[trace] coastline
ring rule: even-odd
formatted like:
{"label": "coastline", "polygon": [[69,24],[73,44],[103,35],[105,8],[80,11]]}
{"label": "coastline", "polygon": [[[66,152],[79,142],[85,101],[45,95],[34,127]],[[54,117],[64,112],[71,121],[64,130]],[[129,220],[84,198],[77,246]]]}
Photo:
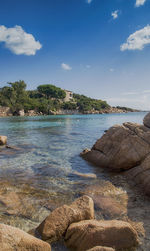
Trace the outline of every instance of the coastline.
{"label": "coastline", "polygon": [[0,118],[5,117],[9,117],[18,116],[22,117],[27,116],[31,117],[32,116],[40,116],[57,115],[79,115],[96,114],[109,114],[122,113],[137,112],[141,112],[140,110],[132,109],[131,108],[123,109],[115,107],[111,107],[108,109],[96,110],[80,112],[79,110],[68,110],[62,109],[55,111],[50,110],[48,115],[41,112],[40,113],[34,110],[31,110],[26,113],[25,114],[24,110],[20,110],[18,113],[18,115],[13,115],[13,113],[11,112],[9,107],[0,107]]}

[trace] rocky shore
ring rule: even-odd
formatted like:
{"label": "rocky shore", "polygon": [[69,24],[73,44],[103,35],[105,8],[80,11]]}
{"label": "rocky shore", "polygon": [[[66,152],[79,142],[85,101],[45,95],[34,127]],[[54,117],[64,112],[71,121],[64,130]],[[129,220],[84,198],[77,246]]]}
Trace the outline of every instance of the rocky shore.
{"label": "rocky shore", "polygon": [[[29,250],[41,251],[53,250],[54,245],[61,243],[61,248],[55,249],[54,250],[95,251],[131,251],[135,250],[140,251],[150,251],[150,230],[149,226],[150,218],[149,214],[150,206],[149,198],[143,194],[149,195],[149,183],[150,140],[150,113],[144,117],[143,125],[132,123],[125,123],[122,125],[116,125],[110,128],[94,145],[91,150],[85,150],[80,154],[84,159],[111,173],[110,180],[106,181],[103,188],[94,174],[85,174],[74,171],[75,176],[88,179],[87,185],[81,191],[77,199],[69,204],[59,205],[53,208],[52,201],[48,198],[46,206],[52,210],[45,219],[40,220],[41,224],[35,224],[34,229],[30,228],[25,232],[15,227],[11,226],[10,222],[4,221],[1,217],[0,232],[0,250],[5,251],[9,250],[16,251],[22,250],[23,251]],[[32,206],[29,197],[23,204],[24,191],[13,190],[10,184],[3,183],[0,187],[0,202],[2,206],[6,205],[7,209],[5,217],[13,215],[17,216],[24,215],[24,221],[27,221],[32,211],[37,218],[35,201]],[[7,146],[7,137],[0,136],[1,147]],[[36,190],[36,198],[41,201],[43,194],[39,195]],[[33,193],[33,188],[30,187],[29,194]],[[27,190],[25,194],[27,198]],[[40,214],[40,209],[37,213]]]}
{"label": "rocky shore", "polygon": [[[99,111],[95,110],[87,111],[83,113],[82,113],[78,110],[67,110],[62,109],[55,111],[50,110],[49,113],[49,115],[70,115],[87,114],[102,114],[119,113],[136,112],[138,112],[138,110],[132,109],[119,108],[115,107],[109,107],[111,108],[106,108]],[[36,110],[31,110],[25,113],[25,111],[24,110],[20,110],[17,115],[18,116],[38,116],[45,115],[45,114],[41,112],[37,112]],[[13,115],[9,107],[0,107],[0,117],[4,117],[13,116]]]}
{"label": "rocky shore", "polygon": [[117,220],[109,221],[102,221],[95,220],[94,209],[94,205],[93,201],[90,197],[86,196],[82,196],[69,205],[65,205],[54,210],[35,230],[29,231],[30,234],[26,233],[19,229],[4,224],[0,224],[0,250],[5,251],[11,250],[14,251],[31,251],[51,251],[51,243],[58,241],[63,240],[65,244],[68,248],[68,250],[80,251],[93,250],[110,251],[133,250],[139,243],[138,235],[135,229],[127,222]]}

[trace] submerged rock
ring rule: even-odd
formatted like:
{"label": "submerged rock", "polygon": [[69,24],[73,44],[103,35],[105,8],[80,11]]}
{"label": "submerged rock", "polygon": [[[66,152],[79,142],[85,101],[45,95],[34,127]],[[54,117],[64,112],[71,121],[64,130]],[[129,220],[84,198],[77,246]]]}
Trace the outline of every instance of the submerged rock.
{"label": "submerged rock", "polygon": [[36,230],[39,233],[43,240],[47,240],[51,243],[61,239],[64,235],[66,231],[70,224],[84,220],[93,219],[94,217],[94,205],[93,201],[90,197],[86,196],[83,196],[76,200],[70,205],[69,206],[65,205],[56,209],[38,226]]}
{"label": "submerged rock", "polygon": [[0,250],[3,251],[34,251],[51,251],[51,248],[49,244],[41,240],[36,238],[17,228],[10,226],[2,224],[0,224]]}
{"label": "submerged rock", "polygon": [[87,221],[83,221],[76,223],[74,223],[70,225],[65,236],[65,239],[67,247],[75,251],[83,251],[87,250],[96,246],[101,246],[112,247],[116,249],[117,250],[122,249],[126,249],[130,248],[135,247],[139,244],[138,239],[137,233],[136,232],[130,224],[126,222],[113,220],[114,221],[103,221],[89,220],[85,220]]}
{"label": "submerged rock", "polygon": [[90,185],[86,187],[86,188],[81,191],[81,195],[87,195],[91,197],[93,199],[95,208],[96,209],[98,213],[100,213],[103,217],[111,219],[117,218],[117,219],[127,214],[127,207],[128,197],[126,193],[120,188],[118,188],[113,185],[109,182],[108,181],[104,183],[106,184],[104,185],[98,185],[100,184]]}
{"label": "submerged rock", "polygon": [[86,251],[115,251],[115,249],[107,247],[99,246],[97,246],[93,248]]}
{"label": "submerged rock", "polygon": [[77,171],[76,171],[72,174],[76,175],[80,177],[92,179],[96,179],[97,178],[96,174],[90,173],[81,173]]}
{"label": "submerged rock", "polygon": [[0,136],[0,145],[6,145],[7,143],[7,136]]}

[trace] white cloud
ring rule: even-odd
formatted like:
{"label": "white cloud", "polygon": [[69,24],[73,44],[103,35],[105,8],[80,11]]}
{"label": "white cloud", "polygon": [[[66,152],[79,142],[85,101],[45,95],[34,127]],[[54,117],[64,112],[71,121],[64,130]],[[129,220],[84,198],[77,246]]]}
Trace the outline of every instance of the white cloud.
{"label": "white cloud", "polygon": [[37,50],[41,49],[42,46],[39,41],[36,41],[32,34],[27,33],[23,30],[21,26],[16,26],[12,28],[8,28],[2,25],[0,25],[0,42],[4,42],[5,43],[5,47],[12,51],[14,54],[18,55],[22,54],[27,55],[35,55]]}
{"label": "white cloud", "polygon": [[144,3],[147,1],[145,0],[136,0],[135,6],[138,7],[144,5]]}
{"label": "white cloud", "polygon": [[72,67],[70,65],[63,63],[62,62],[61,67],[63,70],[68,70],[66,71],[72,70]]}
{"label": "white cloud", "polygon": [[120,50],[122,51],[129,50],[140,50],[144,49],[145,46],[149,44],[150,44],[150,26],[148,25],[144,27],[144,28],[137,31],[130,35],[127,39],[126,43],[124,43],[120,46]]}
{"label": "white cloud", "polygon": [[86,0],[86,1],[89,5],[93,0]]}
{"label": "white cloud", "polygon": [[112,12],[111,15],[113,18],[113,19],[117,19],[118,18],[119,10],[116,10]]}

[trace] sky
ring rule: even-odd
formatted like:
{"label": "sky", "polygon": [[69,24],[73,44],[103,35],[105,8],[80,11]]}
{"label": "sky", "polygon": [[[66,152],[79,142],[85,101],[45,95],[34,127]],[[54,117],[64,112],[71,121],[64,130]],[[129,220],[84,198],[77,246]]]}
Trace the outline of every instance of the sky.
{"label": "sky", "polygon": [[20,0],[1,0],[0,17],[0,88],[8,83],[19,80],[23,80],[27,83],[28,89],[35,89],[38,85],[45,84],[53,84],[67,90],[71,90],[75,93],[83,94],[93,98],[105,100],[111,105],[126,106],[139,109],[150,110],[150,13],[150,0]]}

